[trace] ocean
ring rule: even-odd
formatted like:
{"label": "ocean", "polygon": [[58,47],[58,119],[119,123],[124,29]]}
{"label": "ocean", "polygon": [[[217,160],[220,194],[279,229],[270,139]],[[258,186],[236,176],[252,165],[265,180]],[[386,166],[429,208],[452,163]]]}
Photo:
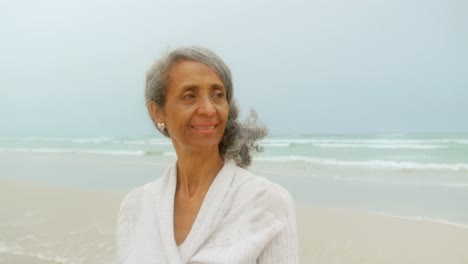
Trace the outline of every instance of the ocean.
{"label": "ocean", "polygon": [[[274,180],[288,188],[298,202],[322,206],[366,210],[405,217],[419,217],[468,225],[468,133],[463,134],[384,134],[362,135],[308,135],[272,136],[263,140],[264,152],[255,156],[252,170],[258,174]],[[84,157],[127,156],[146,164],[150,163],[159,164],[158,171],[162,170],[177,158],[171,143],[166,137],[143,137],[46,138],[0,138],[0,153],[12,153],[19,155],[26,153],[64,155],[78,155]],[[31,167],[35,171],[18,172],[18,170],[28,170],[28,165],[6,164],[0,161],[0,178],[35,182],[45,184],[86,190],[125,191],[144,182],[158,177],[157,173],[143,172],[147,177],[132,177],[133,172],[119,172],[112,176],[106,172],[96,176],[96,171],[86,176],[75,177],[73,172],[67,172],[66,164],[56,164],[63,168],[63,176]]]}
{"label": "ocean", "polygon": [[[120,199],[130,189],[158,178],[166,167],[177,159],[169,139],[155,136],[141,137],[102,137],[89,138],[0,138],[0,199],[0,263],[8,263],[7,258],[34,256],[35,260],[27,263],[41,263],[38,259],[48,261],[43,263],[112,263],[114,226],[103,223],[114,222]],[[347,209],[398,218],[434,222],[468,229],[468,133],[460,134],[389,134],[355,135],[281,135],[271,136],[263,140],[264,152],[255,156],[250,170],[280,184],[289,190],[297,204],[323,208]],[[93,238],[83,251],[88,255],[76,251],[70,241],[60,230],[67,230],[60,223],[74,223],[73,236],[78,239]],[[86,211],[91,217],[76,214],[76,206]],[[84,197],[94,197],[83,206]],[[60,203],[62,199],[69,201],[66,206]],[[66,251],[57,254],[56,247]],[[31,200],[41,204],[31,205]]]}

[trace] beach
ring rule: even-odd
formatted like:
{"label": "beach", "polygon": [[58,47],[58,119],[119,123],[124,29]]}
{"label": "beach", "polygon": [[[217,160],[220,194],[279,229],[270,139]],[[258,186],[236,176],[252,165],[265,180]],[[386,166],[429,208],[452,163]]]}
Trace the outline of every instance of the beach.
{"label": "beach", "polygon": [[427,264],[446,263],[468,263],[468,254],[466,247],[468,243],[468,229],[433,222],[403,219],[355,211],[345,210],[299,207],[298,212],[301,263],[390,263],[423,263]]}
{"label": "beach", "polygon": [[[249,170],[287,188],[296,202],[300,245],[300,263],[361,263],[468,263],[468,204],[468,172],[463,161],[468,142],[467,138],[449,139],[443,137],[421,140],[407,139],[398,142],[369,139],[344,139],[303,138],[271,139],[265,143],[267,150],[256,159]],[[0,263],[31,264],[74,264],[115,263],[115,235],[116,219],[120,202],[129,190],[158,178],[176,158],[168,140],[148,138],[130,139],[95,138],[91,139],[26,139],[0,142]],[[382,156],[378,162],[370,158],[374,156],[374,148],[381,148]],[[426,160],[421,160],[421,153],[435,152]],[[361,155],[360,160],[353,160],[348,157]],[[366,146],[359,152],[355,150],[361,145]],[[398,155],[403,161],[388,155]]]}
{"label": "beach", "polygon": [[[117,209],[124,194],[96,192],[86,192],[26,183],[1,181],[0,186],[0,198],[2,205],[2,222],[0,248],[0,263],[32,264],[81,263],[114,263],[114,240]],[[329,209],[298,205],[297,215],[300,243],[300,263],[414,263],[468,263],[468,258],[468,229],[424,221],[409,220],[349,210]]]}
{"label": "beach", "polygon": [[0,197],[2,210],[1,215],[0,263],[109,263],[113,263],[116,214],[122,195],[111,193],[78,191],[64,188],[51,187],[35,184],[15,182],[0,182],[1,193]]}

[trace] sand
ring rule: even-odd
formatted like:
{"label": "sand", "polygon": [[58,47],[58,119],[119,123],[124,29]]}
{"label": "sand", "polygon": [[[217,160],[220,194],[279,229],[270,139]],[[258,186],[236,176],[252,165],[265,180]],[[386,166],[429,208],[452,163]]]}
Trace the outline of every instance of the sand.
{"label": "sand", "polygon": [[[115,219],[120,201],[123,197],[123,193],[99,192],[88,192],[9,181],[0,181],[0,263],[38,264],[75,263],[114,263],[114,239]],[[468,263],[468,229],[439,223],[401,219],[392,217],[342,209],[329,209],[300,205],[297,210],[300,244],[300,255],[301,263],[343,263],[347,264],[360,263],[422,263],[426,264],[437,263]]]}
{"label": "sand", "polygon": [[[86,192],[54,187],[43,186],[34,184],[2,181],[0,185],[0,233],[0,263],[110,263],[114,263],[114,247],[116,219],[119,204],[123,194],[104,192]],[[5,262],[4,259],[11,259],[16,257],[18,260]],[[36,258],[31,262],[26,260]]]}
{"label": "sand", "polygon": [[324,209],[304,207],[298,207],[298,222],[299,226],[301,263],[401,263],[422,263],[426,264],[447,263],[468,263],[468,229],[434,222],[409,220],[361,212],[339,209]]}

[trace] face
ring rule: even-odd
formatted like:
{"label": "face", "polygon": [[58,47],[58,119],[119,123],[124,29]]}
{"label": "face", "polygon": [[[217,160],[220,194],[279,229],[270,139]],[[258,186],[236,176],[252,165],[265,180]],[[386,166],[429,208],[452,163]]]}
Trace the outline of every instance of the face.
{"label": "face", "polygon": [[218,145],[221,140],[226,124],[228,116],[229,108],[223,83],[216,73],[209,67],[201,63],[190,61],[181,61],[172,66],[169,75],[170,80],[166,96],[165,106],[161,109],[154,109],[157,122],[164,122],[175,147],[177,151],[180,150],[209,150],[218,151]]}

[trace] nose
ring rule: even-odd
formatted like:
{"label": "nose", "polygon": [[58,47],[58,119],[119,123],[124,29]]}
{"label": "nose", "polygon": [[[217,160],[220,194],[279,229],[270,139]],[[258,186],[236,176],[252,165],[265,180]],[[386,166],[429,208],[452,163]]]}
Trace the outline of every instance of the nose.
{"label": "nose", "polygon": [[216,113],[216,109],[214,103],[209,96],[204,96],[200,101],[200,103],[197,109],[197,112],[204,115],[211,116],[215,114]]}

